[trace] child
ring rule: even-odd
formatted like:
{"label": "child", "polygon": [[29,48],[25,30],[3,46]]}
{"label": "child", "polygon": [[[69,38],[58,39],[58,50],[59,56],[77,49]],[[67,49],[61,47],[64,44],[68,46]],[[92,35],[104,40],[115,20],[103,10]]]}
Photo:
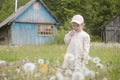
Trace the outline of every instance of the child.
{"label": "child", "polygon": [[[65,57],[63,64],[63,67],[66,68],[71,66],[73,69],[78,68],[82,67],[81,66],[82,61],[85,60],[85,59],[88,55],[89,54],[90,42],[90,37],[88,33],[87,33],[83,30],[84,26],[84,20],[82,16],[80,15],[77,15],[73,16],[73,17],[71,21],[73,30],[70,31],[70,32],[66,34],[64,40],[65,44],[68,44],[68,46]],[[70,65],[71,63],[72,65],[72,66]],[[72,62],[67,62],[70,61]]]}

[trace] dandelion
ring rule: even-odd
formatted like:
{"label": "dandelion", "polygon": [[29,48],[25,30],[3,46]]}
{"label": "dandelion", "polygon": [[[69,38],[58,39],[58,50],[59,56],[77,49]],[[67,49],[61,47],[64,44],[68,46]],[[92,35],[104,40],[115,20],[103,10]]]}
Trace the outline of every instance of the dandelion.
{"label": "dandelion", "polygon": [[68,52],[65,56],[65,60],[68,61],[74,61],[74,59],[75,59],[73,54],[69,53]]}
{"label": "dandelion", "polygon": [[26,63],[23,65],[23,67],[24,71],[28,73],[30,72],[31,73],[35,70],[35,66],[36,67],[34,63],[30,62]]}
{"label": "dandelion", "polygon": [[87,55],[86,60],[92,60],[92,57],[88,56]]}
{"label": "dandelion", "polygon": [[88,68],[84,67],[82,71],[83,72],[85,76],[90,76],[91,72]]}
{"label": "dandelion", "polygon": [[34,77],[38,78],[39,76],[40,78],[41,73],[35,73]]}
{"label": "dandelion", "polygon": [[95,57],[94,59],[93,57],[93,63],[97,63],[96,64],[100,62],[100,58],[99,57]]}
{"label": "dandelion", "polygon": [[74,72],[73,72],[72,76],[72,80],[85,80],[85,76],[80,72],[76,71]]}
{"label": "dandelion", "polygon": [[4,80],[8,80],[7,77],[4,77]]}
{"label": "dandelion", "polygon": [[0,65],[2,65],[6,64],[6,61],[2,60],[0,60]]}
{"label": "dandelion", "polygon": [[44,64],[44,59],[38,59],[38,63],[40,64]]}
{"label": "dandelion", "polygon": [[107,80],[109,79],[105,77],[101,80]]}
{"label": "dandelion", "polygon": [[94,79],[96,75],[97,74],[93,71],[91,71],[89,76],[90,76],[91,79]]}
{"label": "dandelion", "polygon": [[40,67],[40,71],[44,73],[47,73],[48,69],[47,65],[45,64],[41,64]]}
{"label": "dandelion", "polygon": [[57,71],[56,74],[56,76],[57,80],[64,80],[64,77],[61,72]]}
{"label": "dandelion", "polygon": [[49,80],[56,80],[56,76],[52,76]]}
{"label": "dandelion", "polygon": [[105,68],[104,67],[103,64],[99,63],[95,65],[97,66],[97,67],[101,69]]}
{"label": "dandelion", "polygon": [[18,68],[16,69],[16,73],[18,73],[19,74],[21,70]]}
{"label": "dandelion", "polygon": [[49,60],[48,61],[47,59],[46,64],[49,65]]}
{"label": "dandelion", "polygon": [[71,76],[72,75],[72,71],[69,69],[65,71],[65,75],[67,76]]}

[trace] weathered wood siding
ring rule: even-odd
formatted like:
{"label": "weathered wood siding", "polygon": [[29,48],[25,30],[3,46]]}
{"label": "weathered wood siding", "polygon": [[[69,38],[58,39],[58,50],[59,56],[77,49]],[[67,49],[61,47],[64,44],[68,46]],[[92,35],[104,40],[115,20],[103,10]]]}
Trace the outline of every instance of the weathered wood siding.
{"label": "weathered wood siding", "polygon": [[106,25],[105,26],[105,38],[106,42],[120,42],[120,16],[117,17],[109,23]]}
{"label": "weathered wood siding", "polygon": [[49,40],[50,36],[44,36],[38,35],[37,30],[38,24],[53,24],[54,26],[53,25],[54,29],[54,32],[56,32],[57,28],[56,22],[57,23],[53,17],[49,13],[42,4],[36,2],[31,6],[22,14],[18,17],[17,18],[13,24],[12,27],[12,44],[43,44],[49,42],[50,38]]}

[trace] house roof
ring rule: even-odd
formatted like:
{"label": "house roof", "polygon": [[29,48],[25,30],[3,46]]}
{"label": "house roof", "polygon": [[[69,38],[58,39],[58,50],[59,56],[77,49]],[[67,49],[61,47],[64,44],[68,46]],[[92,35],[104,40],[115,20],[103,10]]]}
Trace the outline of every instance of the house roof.
{"label": "house roof", "polygon": [[111,20],[104,23],[100,28],[102,29],[107,25],[117,18],[119,15],[120,17],[120,14],[119,14],[115,16],[111,19]]}
{"label": "house roof", "polygon": [[0,24],[0,28],[7,24],[8,22],[8,24],[12,22],[21,14],[23,13],[21,12],[23,12],[36,1],[40,1],[48,11],[54,18],[57,22],[59,22],[57,18],[56,18],[54,14],[53,16],[53,14],[49,9],[44,3],[42,0],[32,0],[30,1],[26,4],[20,8],[15,12],[12,14],[6,19],[2,22]]}

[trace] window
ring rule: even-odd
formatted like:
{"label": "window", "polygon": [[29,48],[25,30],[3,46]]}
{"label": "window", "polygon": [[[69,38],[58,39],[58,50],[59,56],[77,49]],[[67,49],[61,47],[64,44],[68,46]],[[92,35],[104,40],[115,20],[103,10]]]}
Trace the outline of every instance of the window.
{"label": "window", "polygon": [[47,36],[55,34],[54,33],[54,25],[46,25],[38,24],[38,34],[40,35]]}

